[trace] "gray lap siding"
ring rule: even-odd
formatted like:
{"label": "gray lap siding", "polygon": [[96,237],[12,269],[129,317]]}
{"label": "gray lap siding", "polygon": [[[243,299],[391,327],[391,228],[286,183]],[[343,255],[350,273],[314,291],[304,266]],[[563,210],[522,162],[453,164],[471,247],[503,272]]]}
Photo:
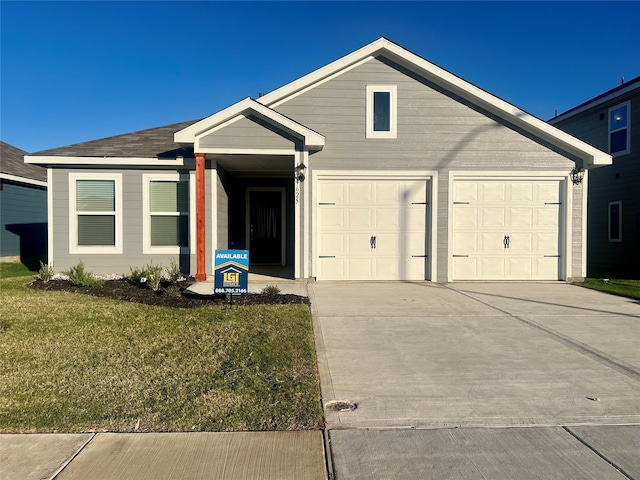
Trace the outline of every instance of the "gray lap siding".
{"label": "gray lap siding", "polygon": [[[87,269],[96,274],[119,274],[126,275],[130,273],[130,267],[142,267],[152,262],[168,267],[172,258],[179,264],[184,274],[191,274],[195,267],[195,258],[193,254],[184,255],[176,254],[143,254],[143,175],[150,173],[170,173],[176,170],[100,169],[78,169],[54,168],[52,172],[52,209],[53,219],[50,232],[53,236],[53,261],[56,272],[62,272],[83,261]],[[71,254],[69,245],[71,237],[74,233],[69,231],[70,210],[69,199],[69,175],[71,173],[92,173],[101,174],[120,173],[122,177],[122,197],[117,200],[122,202],[122,254],[88,253]],[[206,190],[207,200],[210,204],[211,181],[207,178]]]}

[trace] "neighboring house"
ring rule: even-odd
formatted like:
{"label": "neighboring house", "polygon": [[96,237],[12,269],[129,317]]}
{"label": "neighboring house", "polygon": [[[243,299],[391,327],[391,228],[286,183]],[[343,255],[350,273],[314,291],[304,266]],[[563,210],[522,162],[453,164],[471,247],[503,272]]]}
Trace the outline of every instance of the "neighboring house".
{"label": "neighboring house", "polygon": [[549,123],[581,139],[599,149],[610,153],[613,157],[613,165],[591,171],[588,175],[588,217],[587,272],[590,277],[640,279],[640,256],[638,252],[640,245],[640,76],[551,119]]}
{"label": "neighboring house", "polygon": [[38,266],[40,260],[47,261],[47,170],[41,167],[23,163],[26,152],[4,142],[0,141],[0,261],[21,261],[30,267]]}
{"label": "neighboring house", "polygon": [[67,268],[82,260],[95,273],[128,273],[130,266],[163,263],[177,257],[183,270],[201,280],[212,273],[214,249],[249,249],[251,266],[272,265],[298,279],[385,280],[573,280],[585,277],[585,185],[572,185],[570,173],[576,167],[589,169],[611,163],[610,156],[448,72],[383,37],[334,62],[257,99],[247,98],[207,118],[34,153],[26,157],[26,162],[48,166],[50,182],[49,197],[50,212],[49,251],[57,269]]}

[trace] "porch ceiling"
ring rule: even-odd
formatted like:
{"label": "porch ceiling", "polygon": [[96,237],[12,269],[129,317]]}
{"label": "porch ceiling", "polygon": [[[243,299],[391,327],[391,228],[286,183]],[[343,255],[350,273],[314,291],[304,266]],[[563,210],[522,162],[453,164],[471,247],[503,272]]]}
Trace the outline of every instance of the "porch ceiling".
{"label": "porch ceiling", "polygon": [[226,171],[236,176],[247,177],[293,177],[294,159],[293,155],[215,155],[207,154],[207,158],[213,160]]}

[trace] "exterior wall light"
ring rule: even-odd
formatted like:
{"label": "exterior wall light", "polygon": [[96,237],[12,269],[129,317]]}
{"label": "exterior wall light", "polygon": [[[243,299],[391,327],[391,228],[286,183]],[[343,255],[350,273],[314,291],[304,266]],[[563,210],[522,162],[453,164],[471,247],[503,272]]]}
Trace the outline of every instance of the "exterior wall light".
{"label": "exterior wall light", "polygon": [[582,183],[584,175],[584,169],[580,168],[573,168],[570,173],[570,177],[573,184],[574,185],[578,185]]}
{"label": "exterior wall light", "polygon": [[295,171],[294,176],[297,181],[302,182],[305,180],[306,166],[302,163],[295,168]]}

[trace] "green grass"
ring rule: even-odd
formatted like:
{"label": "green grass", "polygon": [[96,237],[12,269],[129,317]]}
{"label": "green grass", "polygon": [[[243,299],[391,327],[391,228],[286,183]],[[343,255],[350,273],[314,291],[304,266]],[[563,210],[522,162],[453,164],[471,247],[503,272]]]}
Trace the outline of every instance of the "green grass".
{"label": "green grass", "polygon": [[587,278],[584,283],[580,284],[582,286],[607,293],[630,298],[640,300],[640,280],[623,280],[611,279],[607,281],[600,279]]}
{"label": "green grass", "polygon": [[26,287],[29,277],[0,279],[0,300],[3,312],[0,327],[0,432],[45,432],[134,431],[138,423],[138,431],[241,431],[311,429],[323,426],[310,312],[307,306],[298,305],[218,307],[183,309],[153,307],[72,293],[32,290]]}
{"label": "green grass", "polygon": [[32,271],[26,266],[24,264],[16,262],[0,262],[0,279],[29,275],[31,274],[36,275],[38,270]]}

